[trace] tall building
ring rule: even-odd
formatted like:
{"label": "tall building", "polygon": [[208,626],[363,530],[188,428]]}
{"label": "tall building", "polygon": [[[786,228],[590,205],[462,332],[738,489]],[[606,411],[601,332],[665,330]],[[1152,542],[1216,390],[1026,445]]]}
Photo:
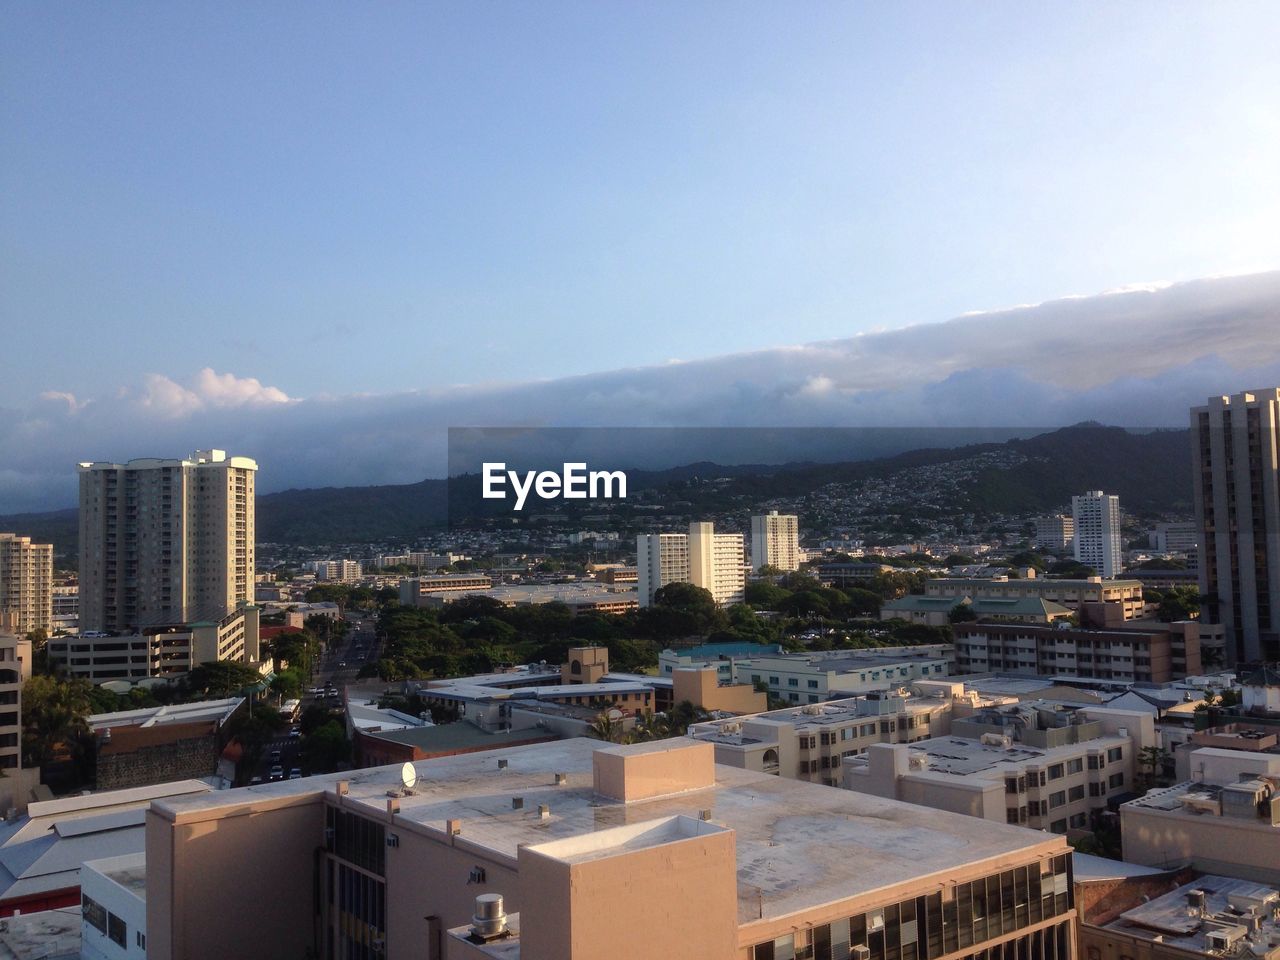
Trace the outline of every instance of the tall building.
{"label": "tall building", "polygon": [[254,481],[257,465],[251,458],[229,457],[223,450],[201,450],[185,460],[138,459],[125,463],[80,463],[80,626],[82,632],[132,633],[144,627],[220,620],[241,605],[253,602],[255,532],[254,519]]}
{"label": "tall building", "polygon": [[1090,567],[1103,578],[1111,578],[1122,572],[1123,548],[1118,497],[1096,490],[1072,498],[1074,533],[1074,557],[1076,561]]}
{"label": "tall building", "polygon": [[1199,587],[1206,600],[1202,614],[1226,627],[1226,654],[1233,661],[1251,661],[1280,658],[1280,400],[1280,388],[1209,398],[1207,405],[1191,409],[1194,499],[1199,532]]}
{"label": "tall building", "polygon": [[52,545],[33,543],[29,537],[21,537],[11,533],[0,533],[0,631],[7,630],[20,636],[40,628],[51,634],[53,625],[52,596]]}
{"label": "tall building", "polygon": [[641,607],[652,605],[657,590],[670,583],[687,582],[708,590],[719,604],[726,605],[743,601],[745,585],[745,547],[743,534],[718,534],[710,522],[695,522],[690,524],[688,534],[668,533],[637,536],[638,598]]}
{"label": "tall building", "polygon": [[1073,546],[1074,536],[1074,518],[1063,514],[1036,517],[1034,521],[1035,528],[1034,545],[1036,549],[1058,552],[1065,551]]}
{"label": "tall building", "polygon": [[1194,553],[1200,541],[1199,527],[1194,521],[1168,522],[1157,523],[1150,535],[1149,541],[1152,548],[1161,553]]}
{"label": "tall building", "polygon": [[773,510],[766,515],[752,516],[751,521],[751,567],[757,571],[767,565],[786,571],[799,570],[800,558],[798,531],[798,519],[796,515],[782,515]]}

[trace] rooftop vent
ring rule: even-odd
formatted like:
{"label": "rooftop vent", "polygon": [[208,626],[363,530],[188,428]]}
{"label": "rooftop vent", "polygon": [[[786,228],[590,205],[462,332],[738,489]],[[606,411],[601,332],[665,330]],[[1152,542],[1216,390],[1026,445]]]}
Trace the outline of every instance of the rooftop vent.
{"label": "rooftop vent", "polygon": [[540,804],[538,808],[538,814],[540,819],[544,821],[549,819],[550,815],[550,810],[549,805],[544,804]]}
{"label": "rooftop vent", "polygon": [[487,941],[507,935],[507,917],[504,910],[503,895],[494,893],[486,893],[476,897],[471,934],[476,939]]}
{"label": "rooftop vent", "polygon": [[508,766],[508,759],[498,759],[497,764],[499,769],[506,769]]}
{"label": "rooftop vent", "polygon": [[567,773],[556,773],[554,776],[555,785],[560,786],[567,784]]}
{"label": "rooftop vent", "polygon": [[523,797],[513,797],[511,802],[513,811],[523,809],[524,803]]}

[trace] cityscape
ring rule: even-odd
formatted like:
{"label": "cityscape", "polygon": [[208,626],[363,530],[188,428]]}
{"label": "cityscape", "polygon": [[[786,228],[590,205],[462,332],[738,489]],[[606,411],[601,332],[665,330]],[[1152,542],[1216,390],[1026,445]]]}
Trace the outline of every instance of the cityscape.
{"label": "cityscape", "polygon": [[1274,270],[1280,23],[1263,5],[1091,8],[999,5],[596,5],[252,8],[8,8],[3,14],[0,308],[0,852],[0,960],[1280,960],[1280,272]]}

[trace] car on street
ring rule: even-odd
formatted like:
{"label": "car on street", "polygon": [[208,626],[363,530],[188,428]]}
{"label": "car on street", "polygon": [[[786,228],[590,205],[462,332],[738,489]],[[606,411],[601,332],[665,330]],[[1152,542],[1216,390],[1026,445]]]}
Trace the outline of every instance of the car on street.
{"label": "car on street", "polygon": [[276,781],[284,779],[284,774],[282,766],[277,763],[270,768],[269,779],[272,781]]}
{"label": "car on street", "polygon": [[302,778],[302,773],[300,768],[295,767],[290,770],[288,779],[293,780]]}

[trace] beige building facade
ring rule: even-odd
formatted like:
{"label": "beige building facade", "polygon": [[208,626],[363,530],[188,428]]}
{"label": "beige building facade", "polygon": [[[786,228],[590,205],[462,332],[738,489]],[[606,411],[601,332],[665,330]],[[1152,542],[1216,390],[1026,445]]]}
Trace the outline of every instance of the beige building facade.
{"label": "beige building facade", "polygon": [[751,565],[753,570],[758,571],[766,565],[784,571],[797,571],[802,558],[799,544],[798,517],[793,514],[780,514],[776,509],[767,514],[751,516]]}
{"label": "beige building facade", "polygon": [[1125,620],[1142,618],[1145,610],[1141,581],[1125,579],[1104,580],[1100,577],[1081,579],[1062,579],[1042,577],[1031,577],[1019,579],[995,578],[930,578],[925,585],[925,596],[967,596],[973,598],[1033,598],[1054,602],[1075,610],[1085,603],[1099,603],[1118,604]]}
{"label": "beige building facade", "polygon": [[687,534],[670,533],[641,535],[637,536],[638,603],[642,608],[651,605],[658,590],[671,583],[686,582],[708,590],[719,605],[723,606],[741,602],[744,598],[745,582],[745,542],[742,535],[716,533],[713,524],[708,522],[692,522]]}
{"label": "beige building facade", "polygon": [[139,459],[123,464],[92,462],[80,463],[80,631],[131,634],[143,628],[221,619],[242,604],[253,602],[255,535],[255,460],[231,456],[220,450],[202,450],[183,460]]}
{"label": "beige building facade", "polygon": [[1069,850],[1060,838],[716,765],[711,745],[678,740],[621,747],[571,740],[414,764],[415,783],[406,790],[398,767],[367,770],[349,778],[333,775],[155,802],[146,817],[146,951],[153,960],[256,957],[268,943],[273,956],[378,957],[409,960],[649,960],[655,956],[707,960],[834,960],[1075,960],[1075,921]]}
{"label": "beige building facade", "polygon": [[21,635],[37,630],[53,633],[53,548],[51,544],[32,543],[31,538],[10,533],[0,533],[0,629]]}

